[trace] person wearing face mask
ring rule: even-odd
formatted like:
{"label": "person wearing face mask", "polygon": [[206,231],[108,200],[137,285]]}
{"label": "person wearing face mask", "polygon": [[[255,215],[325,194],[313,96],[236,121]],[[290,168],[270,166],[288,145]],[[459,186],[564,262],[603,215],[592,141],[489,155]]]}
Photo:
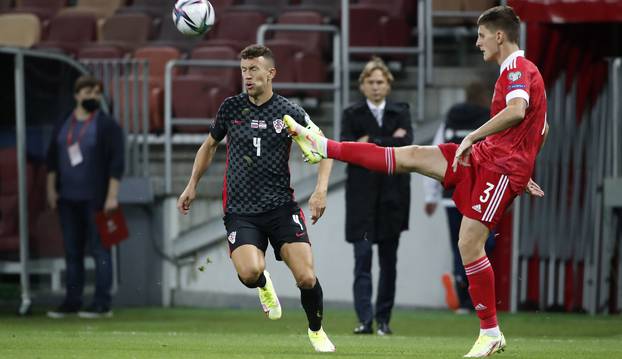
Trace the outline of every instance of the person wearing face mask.
{"label": "person wearing face mask", "polygon": [[[99,109],[102,98],[102,82],[90,76],[81,76],[74,84],[75,109],[55,126],[47,155],[47,202],[52,209],[58,209],[62,229],[66,264],[66,292],[64,300],[57,309],[47,312],[50,318],[63,318],[73,313],[85,318],[112,317],[111,304],[112,266],[110,250],[103,247],[95,222],[95,214],[100,211],[110,212],[118,209],[118,188],[124,169],[124,139],[122,130],[115,120]],[[95,293],[92,303],[84,309],[82,298],[84,283],[84,253],[86,249],[94,258],[96,277]]]}
{"label": "person wearing face mask", "polygon": [[[410,198],[410,174],[404,174],[393,176],[372,172],[362,167],[350,164],[347,169],[346,194],[346,240],[353,244],[355,261],[353,290],[355,310],[360,324],[354,328],[354,334],[372,334],[372,321],[375,317],[378,335],[392,334],[389,324],[395,296],[397,252],[401,232],[408,229]],[[347,141],[373,143],[383,147],[397,147],[410,145],[413,141],[413,131],[408,103],[387,101],[393,79],[391,72],[380,58],[374,56],[365,66],[359,78],[360,90],[366,98],[344,110],[341,135],[341,141]],[[371,270],[373,251],[373,243],[377,245],[380,270],[378,282],[375,311],[371,304],[372,286]]]}

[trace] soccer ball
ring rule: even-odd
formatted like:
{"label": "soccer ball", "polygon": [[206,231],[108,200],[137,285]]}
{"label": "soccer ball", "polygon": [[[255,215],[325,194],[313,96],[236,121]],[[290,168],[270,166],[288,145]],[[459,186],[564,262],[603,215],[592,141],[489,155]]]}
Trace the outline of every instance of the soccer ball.
{"label": "soccer ball", "polygon": [[173,20],[177,28],[182,34],[190,36],[199,36],[209,31],[214,24],[215,18],[215,12],[213,7],[208,0],[177,0],[172,13]]}

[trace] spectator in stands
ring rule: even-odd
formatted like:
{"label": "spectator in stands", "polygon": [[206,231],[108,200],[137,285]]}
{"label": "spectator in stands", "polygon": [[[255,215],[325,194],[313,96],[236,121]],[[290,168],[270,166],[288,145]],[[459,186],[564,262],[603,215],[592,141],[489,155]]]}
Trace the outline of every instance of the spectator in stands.
{"label": "spectator in stands", "polygon": [[[83,76],[77,79],[74,87],[75,109],[55,126],[47,157],[48,174],[47,179],[47,200],[51,208],[58,208],[63,235],[66,265],[66,293],[64,301],[56,310],[48,312],[48,316],[55,318],[62,318],[69,314],[75,314],[87,318],[112,317],[111,304],[112,264],[110,250],[103,247],[95,222],[95,213],[102,210],[109,212],[118,208],[118,194],[119,182],[124,170],[124,140],[122,131],[115,120],[99,109],[102,96],[102,82],[90,76]],[[95,295],[92,304],[81,311],[84,282],[84,253],[86,247],[94,259],[96,275]]]}
{"label": "spectator in stands", "polygon": [[[371,301],[372,289],[371,265],[372,261],[372,245],[377,243],[380,269],[375,310],[378,335],[392,334],[389,326],[395,295],[397,252],[401,232],[408,228],[410,200],[410,174],[391,176],[373,172],[355,165],[348,165],[346,188],[346,241],[353,243],[355,260],[353,292],[354,296],[354,304],[359,324],[354,330],[354,334],[371,334],[374,315]],[[391,147],[404,146],[412,144],[413,138],[409,105],[405,103],[386,101],[394,78],[381,58],[373,57],[365,66],[359,78],[360,90],[366,99],[344,109],[341,137],[341,141],[354,141],[375,143],[380,146]]]}
{"label": "spectator in stands", "polygon": [[[460,315],[472,311],[473,307],[468,290],[468,281],[458,248],[459,231],[462,218],[452,199],[453,190],[447,190],[443,191],[441,183],[428,177],[424,177],[425,205],[424,210],[428,216],[433,215],[437,208],[439,202],[445,207],[450,233],[450,243],[453,255],[453,274],[445,273],[442,279],[445,288],[448,307]],[[490,87],[480,82],[472,82],[466,88],[466,101],[455,105],[451,107],[444,122],[439,127],[433,141],[433,145],[450,142],[460,144],[465,136],[487,122],[490,116],[489,105],[491,101]],[[490,251],[494,245],[494,234],[490,234],[486,244],[486,252]]]}

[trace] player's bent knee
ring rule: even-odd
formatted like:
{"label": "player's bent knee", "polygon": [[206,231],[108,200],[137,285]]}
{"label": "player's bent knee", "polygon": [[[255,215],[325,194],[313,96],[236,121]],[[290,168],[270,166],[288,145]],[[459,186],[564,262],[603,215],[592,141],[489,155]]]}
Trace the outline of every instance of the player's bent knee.
{"label": "player's bent knee", "polygon": [[314,287],[316,282],[316,277],[312,270],[306,273],[298,276],[297,276],[296,280],[297,282],[297,286],[300,288],[305,289],[309,289]]}
{"label": "player's bent knee", "polygon": [[246,286],[250,288],[255,288],[258,280],[262,272],[259,268],[249,268],[247,269],[241,270],[238,274],[238,276],[241,282]]}

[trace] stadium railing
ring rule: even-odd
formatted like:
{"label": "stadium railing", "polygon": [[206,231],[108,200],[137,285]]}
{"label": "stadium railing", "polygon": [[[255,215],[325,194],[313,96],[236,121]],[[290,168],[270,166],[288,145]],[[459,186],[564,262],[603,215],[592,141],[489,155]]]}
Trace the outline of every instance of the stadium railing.
{"label": "stadium railing", "polygon": [[[539,309],[562,308],[569,310],[586,310],[592,314],[609,312],[612,306],[610,292],[617,284],[617,310],[620,310],[622,291],[620,283],[622,276],[622,247],[620,243],[620,226],[622,222],[618,209],[622,207],[621,178],[621,127],[619,123],[621,115],[619,101],[622,92],[621,71],[622,58],[609,60],[608,81],[600,92],[595,93],[592,107],[578,112],[577,101],[585,99],[589,94],[578,94],[585,71],[579,71],[576,77],[569,78],[567,73],[562,73],[548,91],[548,120],[552,125],[549,137],[540,155],[534,171],[541,186],[550,189],[545,197],[534,201],[524,198],[520,201],[515,219],[515,245],[517,257],[517,273],[512,279],[517,287],[513,294],[519,303],[526,303],[528,299],[528,287],[533,285],[530,281],[531,262],[537,258],[539,278],[534,278],[539,284],[539,296],[537,305]],[[566,303],[565,294],[568,290],[576,292],[572,303]],[[577,297],[583,297],[583,305],[577,301]]]}
{"label": "stadium railing", "polygon": [[[341,0],[341,24],[342,48],[345,49],[342,53],[343,81],[343,102],[345,106],[349,105],[350,59],[350,54],[400,54],[417,55],[417,120],[423,120],[425,112],[424,109],[425,99],[424,94],[426,74],[426,68],[425,64],[426,54],[430,52],[423,33],[426,29],[425,23],[430,23],[430,18],[429,14],[426,10],[426,0],[417,0],[417,35],[418,39],[416,47],[354,47],[350,46],[349,37],[349,12],[343,9],[348,9],[350,4],[348,0]],[[427,1],[428,5],[432,1]]]}
{"label": "stadium railing", "polygon": [[[87,74],[88,70],[82,65],[73,59],[63,55],[59,54],[27,49],[6,47],[0,47],[0,54],[14,56],[14,87],[15,109],[15,132],[17,159],[17,166],[19,229],[19,262],[0,262],[0,273],[20,273],[21,301],[18,313],[22,315],[29,313],[32,302],[31,297],[30,274],[49,274],[52,279],[52,289],[58,289],[60,275],[60,271],[64,270],[64,258],[46,259],[38,259],[34,262],[30,257],[29,241],[30,237],[27,181],[26,166],[26,83],[25,76],[26,68],[25,63],[27,58],[47,59],[66,64],[81,74]],[[116,288],[117,277],[115,272],[113,290]],[[107,105],[103,102],[102,107],[104,111],[108,111]],[[92,262],[87,262],[87,268],[92,267]],[[113,261],[116,261],[116,252],[113,252]]]}
{"label": "stadium railing", "polygon": [[340,75],[342,67],[340,60],[341,58],[341,38],[339,28],[331,25],[288,24],[262,24],[257,31],[257,44],[264,45],[267,31],[289,31],[312,32],[327,32],[332,34],[333,56],[332,62],[333,64],[333,78],[331,83],[306,83],[302,82],[290,83],[280,82],[273,85],[275,89],[298,90],[308,90],[333,91],[333,138],[338,138],[340,132],[342,104],[341,91],[343,87],[341,81]]}
{"label": "stadium railing", "polygon": [[149,120],[150,116],[149,95],[149,61],[140,59],[84,59],[80,61],[92,75],[100,79],[104,85],[105,97],[111,101],[113,115],[124,129],[126,136],[125,156],[126,160],[126,176],[147,178],[150,174],[149,165],[149,131],[150,127]]}

